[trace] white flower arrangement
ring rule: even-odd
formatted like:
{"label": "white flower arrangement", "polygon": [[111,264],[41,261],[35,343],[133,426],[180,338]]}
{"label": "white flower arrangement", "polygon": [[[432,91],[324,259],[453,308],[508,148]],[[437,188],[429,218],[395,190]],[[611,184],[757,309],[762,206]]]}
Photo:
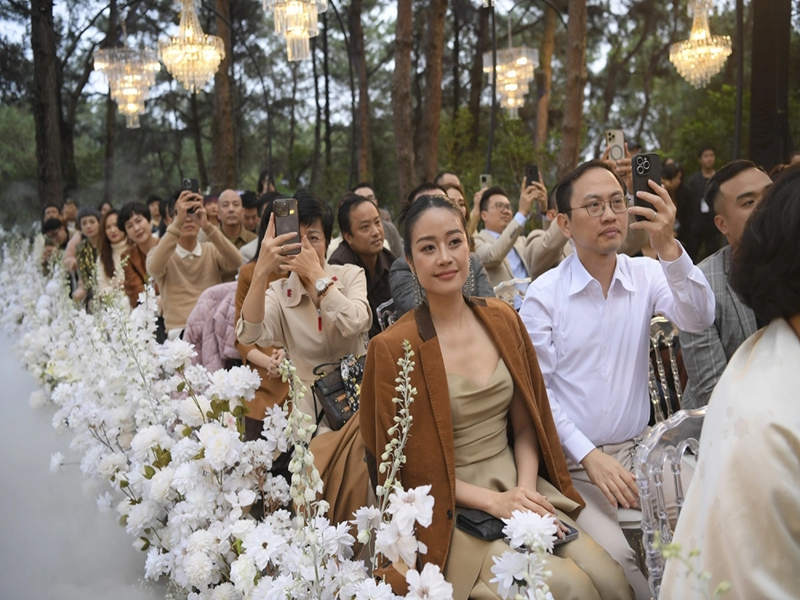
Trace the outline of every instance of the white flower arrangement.
{"label": "white flower arrangement", "polygon": [[[27,242],[10,239],[5,243],[0,271],[0,327],[18,340],[16,347],[23,364],[41,387],[30,398],[31,405],[56,404],[53,427],[73,433],[70,450],[78,458],[82,473],[100,486],[96,504],[101,511],[115,510],[137,549],[146,553],[145,578],[168,577],[172,596],[194,600],[327,599],[386,600],[398,598],[388,585],[371,577],[377,553],[407,565],[408,598],[452,599],[452,587],[434,564],[419,568],[426,548],[416,540],[416,526],[430,526],[434,501],[427,486],[404,491],[397,476],[405,461],[403,451],[413,419],[410,409],[416,391],[410,382],[414,356],[407,341],[397,380],[398,411],[380,467],[387,479],[377,491],[378,507],[363,507],[353,515],[360,542],[375,544],[372,565],[352,560],[354,538],[347,523],[334,526],[326,519],[327,504],[319,499],[323,485],[308,446],[316,426],[311,418],[295,407],[305,391],[288,360],[280,368],[290,387],[290,397],[284,405],[267,410],[261,440],[243,442],[243,418],[261,380],[247,366],[211,373],[192,363],[194,348],[180,340],[157,344],[154,338],[157,302],[153,288],[148,287],[131,313],[121,292],[95,299],[93,314],[87,314],[70,299],[67,273],[53,260],[45,277]],[[275,457],[291,449],[291,483],[270,473]],[[51,456],[50,469],[55,472],[70,464],[61,452]],[[249,513],[256,502],[263,504],[265,517],[258,521]],[[530,528],[509,536],[527,542]]]}

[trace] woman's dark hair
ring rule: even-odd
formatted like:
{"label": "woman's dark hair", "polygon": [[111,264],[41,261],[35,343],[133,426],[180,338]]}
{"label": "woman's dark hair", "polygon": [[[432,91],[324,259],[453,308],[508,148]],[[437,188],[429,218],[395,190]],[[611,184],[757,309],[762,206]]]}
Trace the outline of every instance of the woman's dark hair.
{"label": "woman's dark hair", "polygon": [[469,209],[469,205],[463,188],[460,184],[456,183],[451,183],[443,186],[446,193],[451,189],[457,190],[462,196]]}
{"label": "woman's dark hair", "polygon": [[95,207],[91,206],[85,206],[79,209],[76,217],[76,221],[79,229],[81,224],[82,219],[88,217],[93,217],[99,222],[101,221],[102,217],[101,213]]}
{"label": "woman's dark hair", "polygon": [[98,245],[98,256],[103,267],[104,272],[108,278],[113,277],[115,268],[113,258],[113,250],[110,242],[107,237],[105,229],[108,219],[113,215],[117,215],[117,222],[119,225],[119,215],[117,210],[112,208],[102,219],[100,223],[100,231]]}
{"label": "woman's dark hair", "polygon": [[412,238],[413,229],[418,219],[428,210],[436,208],[442,208],[451,211],[458,218],[469,243],[469,237],[467,233],[467,224],[462,212],[449,198],[438,195],[422,195],[409,207],[405,215],[403,236],[404,250],[405,255],[409,263],[411,258]]}
{"label": "woman's dark hair", "polygon": [[100,202],[97,206],[98,212],[99,210],[102,214],[102,210],[103,206],[108,205],[112,210],[114,209],[113,204],[109,201],[105,201],[105,200]]}
{"label": "woman's dark hair", "polygon": [[326,250],[330,243],[333,229],[334,217],[331,207],[315,193],[309,190],[301,189],[296,191],[293,197],[298,201],[298,209],[299,225],[308,227],[319,221],[322,227],[326,243]]}
{"label": "woman's dark hair", "polygon": [[619,184],[623,192],[627,191],[625,184],[613,168],[603,161],[597,160],[591,160],[580,165],[561,179],[556,186],[556,203],[559,213],[564,213],[571,216],[571,201],[574,182],[588,171],[596,168],[606,170],[612,174]]}
{"label": "woman's dark hair", "polygon": [[260,193],[264,183],[267,182],[268,189],[270,186],[274,188],[276,187],[274,181],[270,172],[266,169],[262,169],[259,176],[256,192]]}
{"label": "woman's dark hair", "polygon": [[258,240],[255,255],[251,262],[257,261],[259,257],[261,245],[265,236],[269,223],[270,217],[273,211],[273,205],[275,200],[281,198],[286,198],[286,196],[276,192],[267,192],[258,200],[264,203],[264,206],[258,230]]}
{"label": "woman's dark hair", "polygon": [[401,227],[404,227],[405,216],[408,211],[415,200],[424,195],[436,195],[440,194],[448,199],[445,189],[437,183],[422,183],[412,190],[403,201],[400,208],[400,212],[398,221]]}
{"label": "woman's dark hair", "polygon": [[507,194],[503,188],[499,186],[492,186],[483,193],[479,202],[480,211],[482,212],[488,210],[488,202],[491,196],[500,195],[508,198]]}
{"label": "woman's dark hair", "polygon": [[734,256],[730,277],[730,284],[746,304],[762,319],[770,321],[776,318],[789,318],[800,313],[800,166],[793,166],[785,171],[769,189],[760,204],[750,216]]}
{"label": "woman's dark hair", "polygon": [[345,233],[352,235],[352,225],[351,216],[352,210],[361,204],[367,202],[374,206],[371,200],[366,197],[357,194],[353,192],[346,192],[342,197],[339,202],[337,215],[337,219],[340,231],[342,235]]}
{"label": "woman's dark hair", "polygon": [[140,202],[129,202],[122,206],[118,213],[118,219],[117,224],[119,229],[123,232],[125,232],[126,223],[135,215],[138,215],[150,220],[150,212],[148,206]]}

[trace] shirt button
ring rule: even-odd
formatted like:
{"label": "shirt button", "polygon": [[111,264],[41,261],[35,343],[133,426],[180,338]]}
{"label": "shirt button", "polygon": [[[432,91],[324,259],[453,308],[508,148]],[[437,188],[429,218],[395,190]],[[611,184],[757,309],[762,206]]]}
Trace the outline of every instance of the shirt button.
{"label": "shirt button", "polygon": [[453,511],[449,509],[448,509],[446,513],[446,515],[447,519],[452,520],[453,516]]}

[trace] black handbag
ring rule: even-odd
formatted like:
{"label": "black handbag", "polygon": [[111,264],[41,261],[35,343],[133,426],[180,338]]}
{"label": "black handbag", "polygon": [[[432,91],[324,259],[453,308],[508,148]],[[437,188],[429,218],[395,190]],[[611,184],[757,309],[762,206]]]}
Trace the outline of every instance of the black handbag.
{"label": "black handbag", "polygon": [[316,377],[312,389],[316,405],[322,408],[318,415],[317,424],[321,421],[323,414],[327,419],[328,424],[334,432],[340,430],[359,408],[360,386],[363,376],[365,360],[366,356],[347,355],[338,363],[325,363],[314,368],[313,372]]}
{"label": "black handbag", "polygon": [[473,536],[485,541],[492,541],[504,538],[503,529],[505,525],[503,521],[485,512],[478,509],[469,509],[460,511],[456,519],[456,527]]}

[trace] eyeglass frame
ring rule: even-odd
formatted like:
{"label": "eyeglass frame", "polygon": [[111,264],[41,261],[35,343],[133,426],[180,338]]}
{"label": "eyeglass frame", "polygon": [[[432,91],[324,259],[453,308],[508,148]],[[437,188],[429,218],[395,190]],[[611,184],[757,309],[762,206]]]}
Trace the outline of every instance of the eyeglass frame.
{"label": "eyeglass frame", "polygon": [[[592,218],[601,217],[605,211],[606,205],[608,205],[613,214],[622,214],[626,212],[628,208],[628,202],[626,198],[622,197],[623,198],[614,198],[610,200],[594,200],[584,205],[577,207],[572,207],[563,212],[566,214],[582,208],[586,209],[587,215]],[[589,205],[590,205],[596,202],[602,202],[603,207],[600,213],[593,215],[589,212]],[[623,203],[623,209],[619,211],[615,211],[612,206],[612,203],[619,200]]]}
{"label": "eyeglass frame", "polygon": [[487,209],[494,207],[497,211],[502,212],[509,212],[513,213],[514,211],[513,205],[510,202],[506,204],[498,201],[494,203],[487,207]]}

